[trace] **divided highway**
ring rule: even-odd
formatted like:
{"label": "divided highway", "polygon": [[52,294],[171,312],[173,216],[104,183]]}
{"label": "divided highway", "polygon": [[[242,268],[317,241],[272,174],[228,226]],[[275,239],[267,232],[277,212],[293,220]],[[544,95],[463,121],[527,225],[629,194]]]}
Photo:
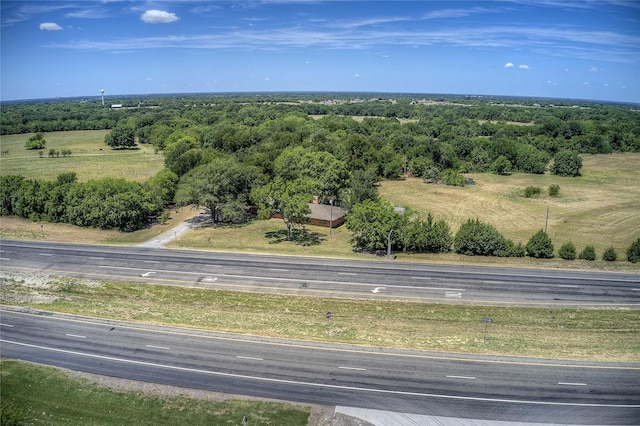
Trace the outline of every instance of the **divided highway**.
{"label": "divided highway", "polygon": [[451,417],[510,421],[591,424],[636,424],[640,416],[640,364],[607,364],[530,359],[451,355],[286,341],[163,327],[155,327],[112,321],[85,319],[57,314],[3,308],[1,312],[0,333],[2,356],[106,375],[222,392],[318,404],[339,405]]}
{"label": "divided highway", "polygon": [[0,262],[2,270],[89,278],[238,290],[353,298],[370,298],[435,302],[530,306],[581,307],[615,306],[635,309],[640,308],[640,274],[470,266],[462,265],[437,265],[388,261],[362,261],[240,254],[130,247],[82,245],[1,240],[0,245]]}
{"label": "divided highway", "polygon": [[[215,391],[319,404],[342,405],[417,414],[474,419],[587,424],[637,424],[640,417],[640,363],[599,363],[447,354],[286,341],[92,319],[7,307],[0,310],[0,346],[2,356],[106,375]],[[353,261],[111,246],[81,245],[0,240],[0,272],[34,273],[158,284],[321,296],[503,305],[640,308],[640,274],[419,264],[390,261]]]}

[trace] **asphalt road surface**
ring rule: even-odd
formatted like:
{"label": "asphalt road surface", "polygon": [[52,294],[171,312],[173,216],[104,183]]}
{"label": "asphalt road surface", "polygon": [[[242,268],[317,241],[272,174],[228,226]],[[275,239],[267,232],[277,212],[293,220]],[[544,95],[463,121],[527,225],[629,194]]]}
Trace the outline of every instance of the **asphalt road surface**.
{"label": "asphalt road surface", "polygon": [[[597,363],[517,358],[458,355],[285,341],[82,318],[6,307],[0,311],[0,351],[2,356],[106,375],[193,388],[326,405],[338,405],[453,418],[579,424],[640,424],[640,365],[636,363]],[[82,245],[1,240],[0,245],[0,270],[157,284],[338,297],[500,305],[640,308],[640,278],[639,274],[420,264],[387,261],[362,261],[220,253],[152,248]]]}
{"label": "asphalt road surface", "polygon": [[595,363],[534,359],[444,354],[298,342],[205,332],[175,328],[146,326],[115,321],[89,319],[22,309],[5,308],[0,313],[0,342],[3,356],[99,374],[214,391],[327,405],[341,405],[437,416],[525,422],[544,422],[586,424],[637,424],[640,417],[640,365],[628,363]]}
{"label": "asphalt road surface", "polygon": [[103,246],[0,240],[0,270],[76,277],[236,290],[334,297],[401,300],[427,302],[466,303],[497,305],[570,307],[618,307],[640,309],[640,274],[623,273],[427,264],[387,261],[363,261],[208,252],[137,247]]}

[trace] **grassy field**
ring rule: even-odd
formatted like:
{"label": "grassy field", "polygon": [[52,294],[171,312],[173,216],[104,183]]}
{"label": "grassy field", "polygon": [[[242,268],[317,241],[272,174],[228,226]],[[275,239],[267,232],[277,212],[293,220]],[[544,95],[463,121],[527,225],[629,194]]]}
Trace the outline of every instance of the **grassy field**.
{"label": "grassy field", "polygon": [[[586,309],[502,307],[434,304],[380,300],[361,300],[214,290],[202,288],[120,283],[42,276],[22,276],[3,273],[2,297],[6,304],[28,305],[38,309],[120,320],[290,339],[436,351],[609,361],[640,361],[640,310],[620,309]],[[488,330],[487,342],[483,342],[483,324],[480,320],[486,316],[494,319]],[[327,311],[334,313],[329,325],[324,315]]]}
{"label": "grassy field", "polygon": [[[74,131],[45,133],[46,146],[40,158],[40,150],[26,150],[24,144],[32,134],[10,135],[4,135],[0,137],[0,174],[5,175],[21,175],[27,178],[35,178],[49,180],[55,180],[60,173],[67,172],[76,172],[79,181],[108,177],[123,177],[132,181],[142,182],[154,175],[163,167],[164,161],[162,154],[154,153],[154,148],[149,145],[139,145],[139,149],[125,150],[113,150],[104,143],[104,138],[108,131],[102,130],[94,131]],[[67,157],[50,158],[48,154],[50,149],[60,151],[64,149],[71,150],[71,155]]]}
{"label": "grassy field", "polygon": [[309,408],[278,402],[237,399],[225,400],[195,399],[184,395],[170,396],[144,394],[140,392],[108,389],[76,374],[68,375],[58,369],[14,361],[1,361],[0,366],[0,383],[2,390],[0,409],[2,413],[2,424],[86,425],[182,425],[223,425],[241,425],[243,415],[247,412],[250,425],[308,425]]}
{"label": "grassy field", "polygon": [[[502,234],[516,242],[526,243],[535,232],[545,228],[547,208],[549,212],[547,230],[557,250],[564,242],[572,241],[579,252],[588,244],[593,245],[599,259],[605,249],[612,246],[616,249],[619,259],[626,259],[625,253],[630,244],[640,236],[640,154],[625,154],[621,155],[583,155],[582,177],[560,177],[549,174],[539,175],[517,173],[510,176],[500,176],[492,174],[468,174],[476,183],[462,188],[426,184],[416,178],[383,182],[380,188],[381,196],[399,206],[404,206],[415,212],[431,212],[435,217],[444,219],[451,225],[454,232],[468,219],[477,218],[496,227]],[[539,187],[543,192],[537,198],[524,198],[521,194],[527,186]],[[559,197],[548,197],[548,187],[553,184],[560,185]]]}

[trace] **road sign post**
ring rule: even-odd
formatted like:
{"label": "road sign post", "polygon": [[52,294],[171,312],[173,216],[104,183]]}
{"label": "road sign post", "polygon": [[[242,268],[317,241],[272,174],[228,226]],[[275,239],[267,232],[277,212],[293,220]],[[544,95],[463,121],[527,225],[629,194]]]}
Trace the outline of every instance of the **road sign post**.
{"label": "road sign post", "polygon": [[325,316],[327,320],[327,333],[329,336],[330,328],[330,321],[332,317],[332,315],[331,311],[328,311]]}
{"label": "road sign post", "polygon": [[486,343],[486,339],[487,329],[489,323],[492,323],[492,318],[482,318],[481,320],[484,324],[483,343],[483,344]]}

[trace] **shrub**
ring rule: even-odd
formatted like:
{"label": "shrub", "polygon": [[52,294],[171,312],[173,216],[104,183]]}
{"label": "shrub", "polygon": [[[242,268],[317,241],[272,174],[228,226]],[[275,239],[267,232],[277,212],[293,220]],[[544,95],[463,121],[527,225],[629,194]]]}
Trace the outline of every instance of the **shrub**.
{"label": "shrub", "polygon": [[39,132],[29,138],[25,144],[25,148],[30,149],[41,149],[45,148],[46,142],[43,133]]}
{"label": "shrub", "polygon": [[447,185],[454,186],[464,186],[466,182],[465,178],[462,174],[457,171],[452,169],[449,169],[441,173],[440,177],[443,183]]}
{"label": "shrub", "polygon": [[525,248],[528,256],[536,258],[553,258],[554,247],[547,233],[541,230],[535,234],[531,237]]}
{"label": "shrub", "polygon": [[592,261],[596,259],[596,254],[595,249],[592,245],[587,245],[580,254],[579,257],[580,259]]}
{"label": "shrub", "polygon": [[556,184],[553,184],[549,186],[548,191],[549,196],[553,197],[557,197],[559,195],[560,187],[560,186]]}
{"label": "shrub", "polygon": [[522,257],[526,256],[526,250],[522,243],[515,244],[512,240],[506,239],[505,242],[505,246],[504,251],[496,253],[497,256],[504,257]]}
{"label": "shrub", "polygon": [[502,175],[507,175],[511,173],[512,167],[512,163],[505,156],[501,155],[492,163],[490,167],[491,171],[495,174]]}
{"label": "shrub", "polygon": [[604,251],[602,259],[606,261],[616,261],[617,259],[617,254],[614,248],[614,247],[611,246]]}
{"label": "shrub", "polygon": [[559,151],[555,154],[551,168],[551,173],[556,175],[565,176],[580,176],[580,172],[582,165],[582,160],[577,152],[565,149]]}
{"label": "shrub", "polygon": [[507,245],[505,238],[500,234],[496,228],[489,224],[482,223],[477,219],[470,219],[460,227],[454,238],[454,249],[456,253],[468,255],[504,256]]}
{"label": "shrub", "polygon": [[541,192],[541,189],[538,187],[529,186],[525,188],[524,195],[525,198],[530,198],[538,196]]}
{"label": "shrub", "polygon": [[558,253],[561,258],[567,260],[572,260],[576,259],[576,250],[575,246],[572,242],[568,241],[570,242],[565,242],[561,247]]}
{"label": "shrub", "polygon": [[629,262],[635,263],[639,261],[640,261],[640,236],[638,239],[631,244],[627,250],[627,258]]}
{"label": "shrub", "polygon": [[433,216],[429,213],[426,220],[416,219],[406,223],[398,231],[398,239],[402,245],[403,249],[412,252],[433,253],[446,252],[450,250],[453,238],[449,226],[444,220],[434,221]]}

